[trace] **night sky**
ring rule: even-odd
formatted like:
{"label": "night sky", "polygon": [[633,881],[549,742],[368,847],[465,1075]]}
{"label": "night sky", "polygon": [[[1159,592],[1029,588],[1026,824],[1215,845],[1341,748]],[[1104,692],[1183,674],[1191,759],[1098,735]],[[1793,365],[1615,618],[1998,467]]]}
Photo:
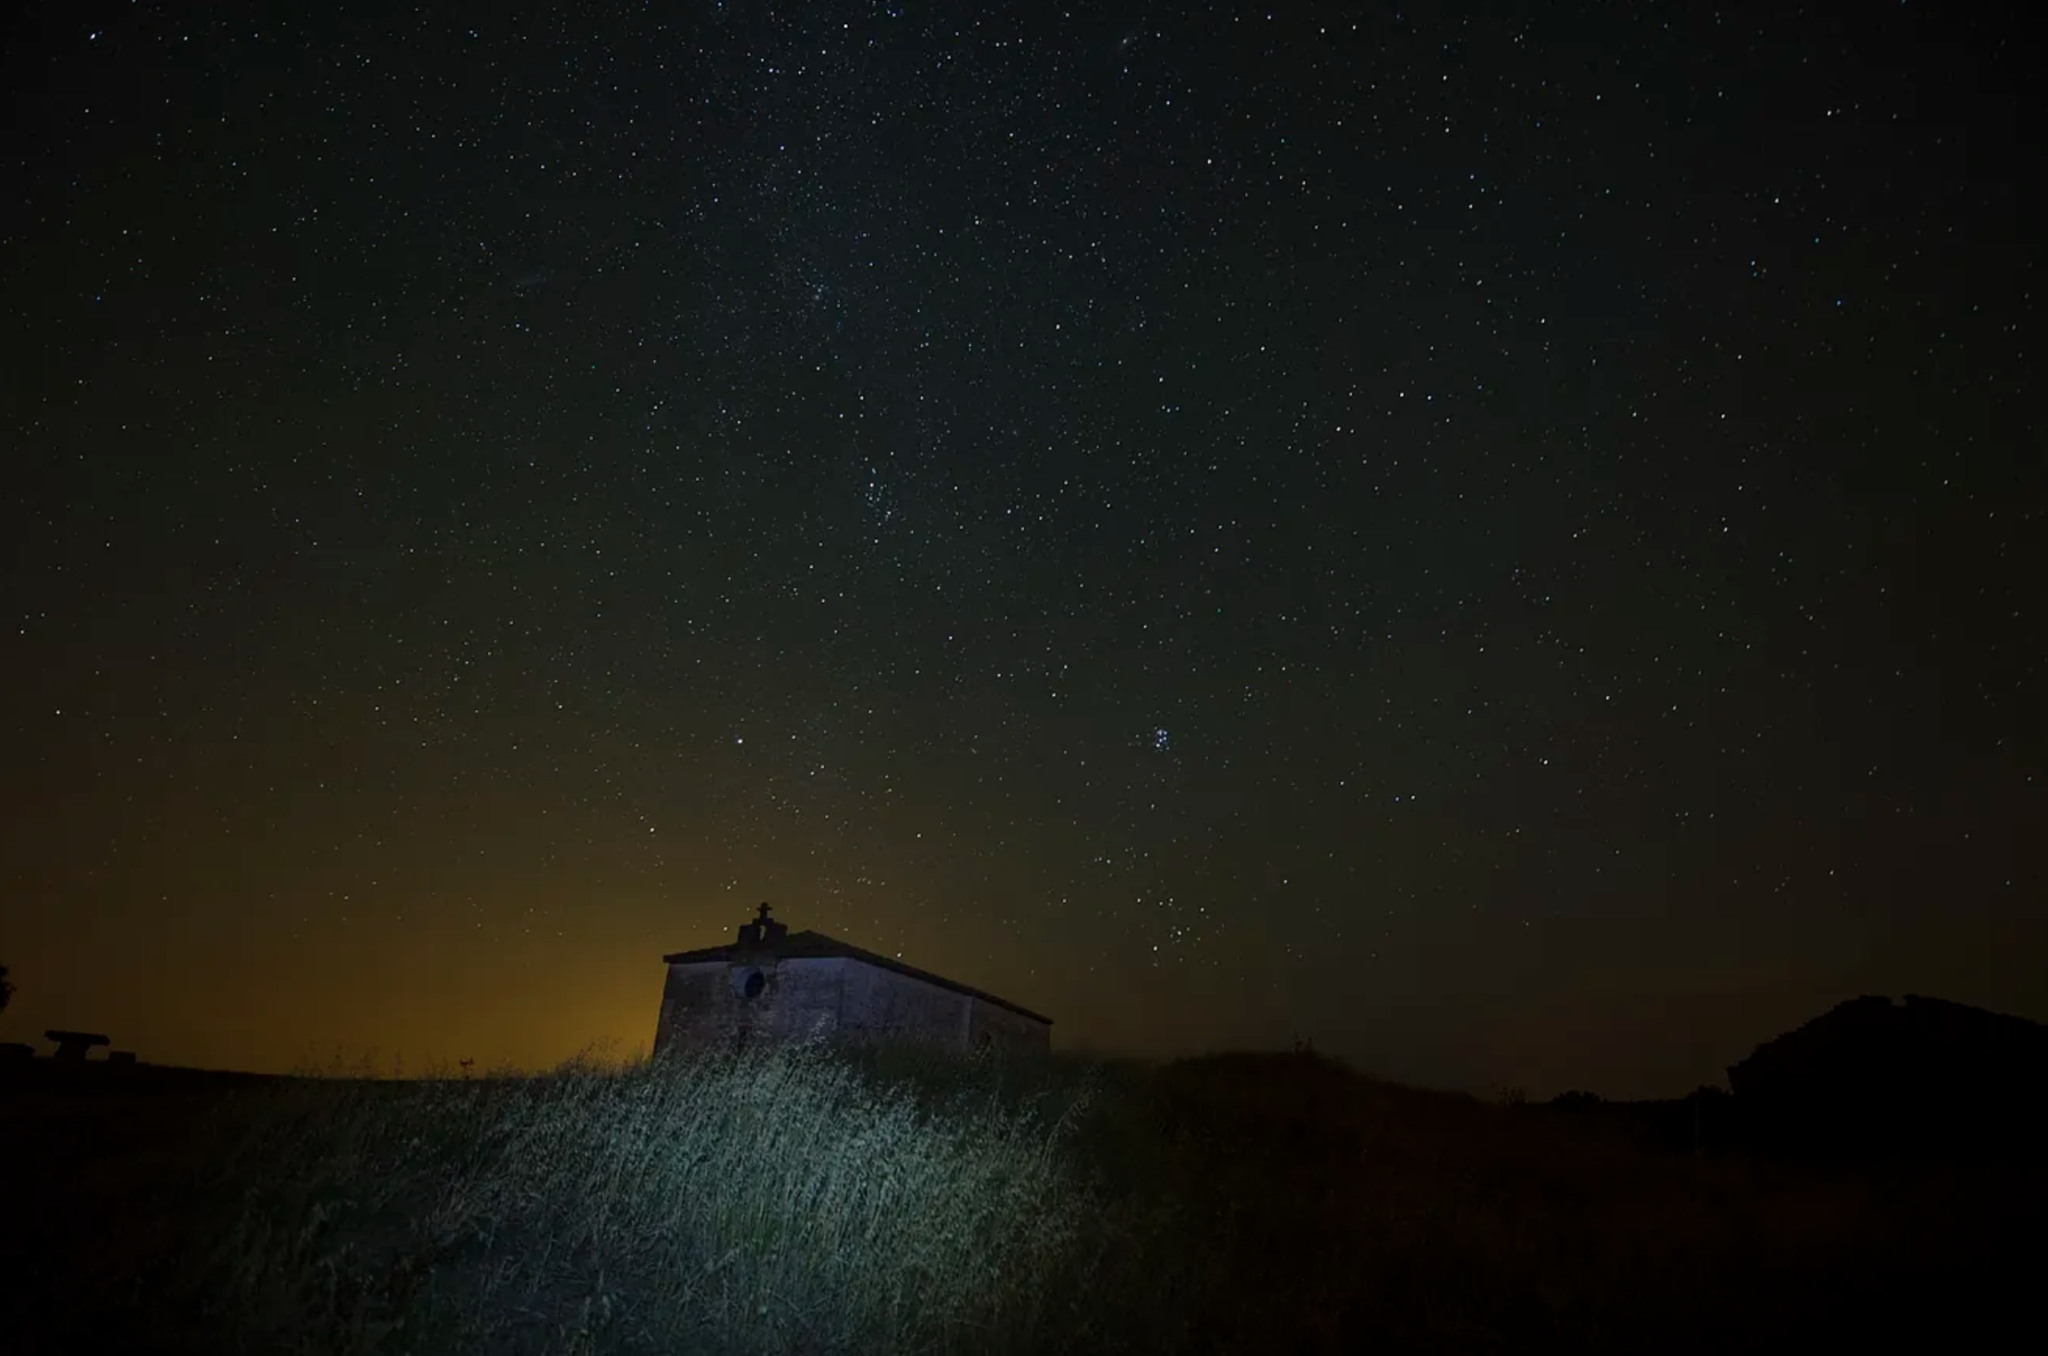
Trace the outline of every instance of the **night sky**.
{"label": "night sky", "polygon": [[2038,155],[2019,14],[1912,5],[920,5],[817,2],[558,6],[51,4],[6,20],[0,501],[0,954],[19,988],[0,1039],[85,1026],[152,1060],[267,1070],[342,1060],[548,1065],[592,1043],[649,1044],[666,952],[725,941],[755,906],[1050,1012],[1058,1045],[1157,1054],[1294,1041],[1434,1086],[1682,1094],[1763,1040],[1859,992],[1920,992],[2048,1019],[2048,753]]}

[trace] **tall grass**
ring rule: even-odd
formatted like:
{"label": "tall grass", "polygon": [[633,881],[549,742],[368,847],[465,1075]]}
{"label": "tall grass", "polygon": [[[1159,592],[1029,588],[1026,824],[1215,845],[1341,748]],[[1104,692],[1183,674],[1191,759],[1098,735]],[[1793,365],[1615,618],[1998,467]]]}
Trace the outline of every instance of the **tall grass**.
{"label": "tall grass", "polygon": [[1167,1065],[983,1058],[802,1046],[470,1080],[311,1079],[208,1097],[0,1104],[0,1162],[56,1164],[0,1193],[0,1349],[342,1353],[697,1353],[1290,1352],[1539,1350],[1717,1352],[1761,1334],[1825,1349],[1910,1335],[1960,1349],[2019,1321],[2047,1257],[2048,1171],[2038,1162],[1839,1166],[1650,1151],[1620,1124],[1486,1105],[1469,1097],[1396,1087],[1305,1056],[1214,1056]]}
{"label": "tall grass", "polygon": [[1030,1346],[1043,1332],[1087,1212],[1085,1189],[1061,1151],[1064,1120],[1029,1099],[996,1095],[992,1076],[966,1079],[937,1103],[906,1082],[882,1082],[820,1045],[676,1057],[618,1070],[584,1062],[544,1076],[398,1084],[307,1084],[273,1096],[217,1184],[239,1200],[233,1225],[188,1277],[192,1296],[238,1344],[311,1353],[404,1350],[891,1352]]}

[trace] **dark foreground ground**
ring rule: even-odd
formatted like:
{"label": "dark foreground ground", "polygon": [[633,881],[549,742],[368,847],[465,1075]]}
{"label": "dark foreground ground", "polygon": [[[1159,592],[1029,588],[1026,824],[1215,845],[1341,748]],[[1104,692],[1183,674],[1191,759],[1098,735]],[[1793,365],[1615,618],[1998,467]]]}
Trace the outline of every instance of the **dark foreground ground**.
{"label": "dark foreground ground", "polygon": [[1550,1350],[1638,1352],[1922,1341],[1965,1350],[2032,1329],[2048,1219],[2048,1172],[2030,1152],[1798,1159],[1671,1133],[1672,1121],[1510,1107],[1375,1082],[1310,1056],[1221,1056],[1160,1067],[1069,1061],[957,1064],[811,1051],[473,1081],[203,1080],[148,1070],[0,1076],[0,1349],[19,1353],[102,1350],[330,1353],[1000,1351],[1264,1352]]}

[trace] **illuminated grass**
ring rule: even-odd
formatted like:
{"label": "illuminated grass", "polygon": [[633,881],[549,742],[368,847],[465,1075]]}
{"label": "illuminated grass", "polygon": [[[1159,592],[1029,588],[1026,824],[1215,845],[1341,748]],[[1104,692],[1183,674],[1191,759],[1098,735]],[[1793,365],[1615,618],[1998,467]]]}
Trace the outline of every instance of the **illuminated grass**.
{"label": "illuminated grass", "polygon": [[1044,1325],[1045,1279],[1062,1268],[1084,1217],[1084,1195],[1060,1151],[1061,1124],[1037,1108],[962,1089],[946,1107],[928,1107],[908,1087],[877,1084],[825,1048],[669,1059],[620,1070],[582,1064],[546,1076],[395,1085],[314,1085],[284,1095],[237,1160],[248,1206],[219,1259],[216,1312],[253,1344],[312,1342],[311,1350],[353,1350],[370,1341],[432,1341],[434,1350],[569,1350],[920,1351],[957,1346],[966,1333],[1028,1339]]}
{"label": "illuminated grass", "polygon": [[907,1051],[805,1047],[607,1067],[590,1060],[548,1075],[404,1081],[333,1077],[188,1098],[16,1101],[0,1119],[0,1159],[60,1167],[16,1177],[15,1229],[0,1233],[0,1331],[10,1349],[332,1353],[718,1353],[725,1356],[867,1353],[1493,1351],[1723,1351],[1759,1333],[1820,1348],[1920,1334],[1958,1349],[2014,1320],[2037,1274],[2048,1174],[2037,1161],[1842,1167],[1654,1151],[1619,1123],[1500,1106],[1373,1081],[1311,1056],[1224,1055],[1160,1066],[1061,1059],[963,1060]]}

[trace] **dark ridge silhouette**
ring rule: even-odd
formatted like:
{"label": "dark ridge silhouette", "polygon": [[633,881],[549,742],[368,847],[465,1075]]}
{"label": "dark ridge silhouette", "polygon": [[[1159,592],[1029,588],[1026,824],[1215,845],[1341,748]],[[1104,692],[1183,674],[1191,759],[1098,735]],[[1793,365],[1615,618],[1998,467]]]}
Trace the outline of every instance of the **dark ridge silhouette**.
{"label": "dark ridge silhouette", "polygon": [[105,1093],[117,1098],[135,1094],[174,1094],[211,1093],[236,1088],[252,1088],[290,1080],[290,1076],[155,1064],[143,1061],[130,1051],[109,1051],[104,1059],[37,1057],[33,1047],[24,1043],[0,1044],[0,1096],[22,1097],[55,1094],[67,1097]]}
{"label": "dark ridge silhouette", "polygon": [[2048,1025],[1940,999],[1909,994],[1901,1004],[1883,996],[1861,996],[1763,1044],[1728,1070],[1730,1090],[1705,1085],[1677,1099],[1611,1101],[1587,1090],[1570,1090],[1529,1111],[1599,1123],[1621,1131],[1643,1148],[1693,1154],[1735,1152],[1815,1160],[1848,1160],[1873,1157],[1935,1159],[2032,1154],[2048,1133]]}
{"label": "dark ridge silhouette", "polygon": [[1583,1090],[1572,1090],[1556,1095],[1549,1104],[1552,1108],[1562,1111],[1580,1112],[1600,1110],[1608,1104],[1604,1098],[1592,1092]]}
{"label": "dark ridge silhouette", "polygon": [[1900,1005],[1883,996],[1860,996],[1761,1046],[1727,1071],[1745,1131],[1757,1144],[1811,1154],[2006,1152],[2037,1148],[2048,1117],[2048,1025],[1948,1001],[1909,994]]}
{"label": "dark ridge silhouette", "polygon": [[1530,1110],[1574,1120],[1597,1123],[1618,1129],[1640,1148],[1657,1152],[1695,1155],[1725,1153],[1754,1147],[1731,1093],[1721,1088],[1703,1085],[1683,1098],[1612,1101],[1586,1090],[1569,1090]]}

